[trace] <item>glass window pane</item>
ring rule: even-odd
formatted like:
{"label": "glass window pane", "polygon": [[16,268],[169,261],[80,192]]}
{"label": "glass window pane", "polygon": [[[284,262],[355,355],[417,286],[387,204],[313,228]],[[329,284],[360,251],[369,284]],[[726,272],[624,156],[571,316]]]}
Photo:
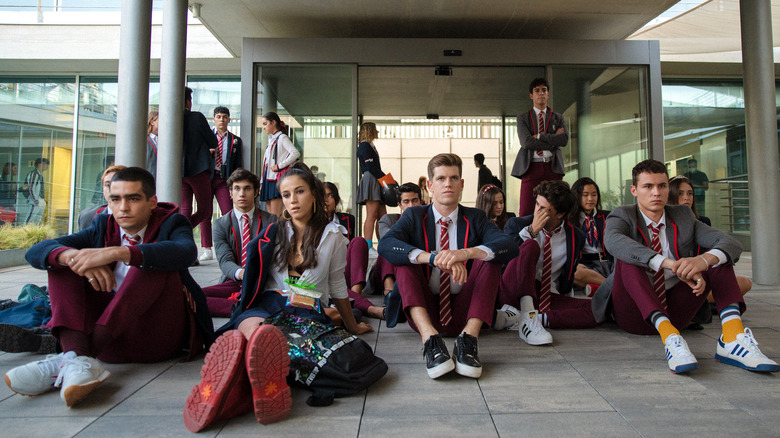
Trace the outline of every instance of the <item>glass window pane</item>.
{"label": "glass window pane", "polygon": [[75,80],[71,78],[22,78],[6,77],[0,79],[0,155],[3,167],[1,205],[4,211],[4,219],[15,224],[36,223],[47,223],[53,226],[59,236],[67,233],[71,182],[73,111],[75,99]]}

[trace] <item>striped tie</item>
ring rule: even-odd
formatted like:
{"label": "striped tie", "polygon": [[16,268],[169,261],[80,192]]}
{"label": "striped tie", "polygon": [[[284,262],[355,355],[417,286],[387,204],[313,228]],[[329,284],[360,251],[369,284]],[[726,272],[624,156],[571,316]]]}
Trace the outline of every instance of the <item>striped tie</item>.
{"label": "striped tie", "polygon": [[542,280],[542,285],[539,298],[539,307],[538,309],[540,313],[546,313],[550,311],[552,276],[552,267],[551,248],[550,239],[562,228],[559,228],[553,231],[542,230],[545,236],[545,242],[543,246],[543,257]]}
{"label": "striped tie", "polygon": [[251,235],[250,231],[249,216],[245,212],[242,216],[242,244],[241,267],[245,268],[246,264],[247,254],[247,246],[250,240]]}
{"label": "striped tie", "polygon": [[585,220],[583,224],[583,228],[586,234],[587,242],[590,247],[596,247],[598,243],[598,230],[596,227],[595,220],[591,215],[585,214]]}
{"label": "striped tie", "polygon": [[[667,309],[665,285],[664,272],[663,268],[660,268],[654,275],[653,284],[654,290],[659,299],[665,311]],[[651,248],[659,254],[662,254],[662,248],[659,236],[660,231],[664,224],[660,224],[657,228],[652,225],[648,225],[649,228],[652,234],[651,239]]]}
{"label": "striped tie", "polygon": [[[440,319],[441,326],[447,326],[452,319],[450,301],[451,275],[443,271],[440,274],[440,293],[439,297]],[[441,243],[440,250],[450,250],[449,240],[448,227],[451,221],[449,217],[443,217],[438,221],[441,225],[440,241]]]}
{"label": "striped tie", "polygon": [[134,246],[140,244],[142,239],[141,239],[140,235],[137,234],[132,236],[128,236],[126,233],[123,237],[124,240],[127,241],[129,246]]}
{"label": "striped tie", "polygon": [[216,166],[218,170],[221,169],[222,163],[223,148],[224,142],[226,135],[222,135],[218,132],[217,131],[218,146],[217,151],[216,162]]}
{"label": "striped tie", "polygon": [[[544,111],[540,111],[539,113],[538,128],[538,133],[540,134],[544,132]],[[543,151],[541,150],[537,150],[536,152],[537,156],[543,157]]]}

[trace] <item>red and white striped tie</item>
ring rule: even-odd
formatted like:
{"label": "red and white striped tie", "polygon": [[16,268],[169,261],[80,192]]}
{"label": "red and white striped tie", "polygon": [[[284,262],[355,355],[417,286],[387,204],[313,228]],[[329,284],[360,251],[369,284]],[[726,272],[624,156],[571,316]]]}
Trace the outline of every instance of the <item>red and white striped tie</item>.
{"label": "red and white striped tie", "polygon": [[241,267],[245,269],[247,257],[247,246],[250,240],[250,235],[251,237],[249,218],[248,214],[244,213],[242,216],[242,244]]}
{"label": "red and white striped tie", "polygon": [[561,228],[559,228],[551,232],[544,229],[542,230],[545,236],[545,242],[543,246],[542,284],[539,299],[539,307],[538,309],[540,313],[546,313],[550,311],[551,295],[552,273],[551,246],[550,240]]}
{"label": "red and white striped tie", "polygon": [[222,163],[223,147],[225,138],[228,135],[221,135],[218,131],[217,133],[218,145],[216,157],[216,165],[217,169],[221,169]]}
{"label": "red and white striped tie", "polygon": [[[664,269],[660,268],[654,275],[653,286],[655,292],[665,311],[667,308],[664,273]],[[662,248],[659,236],[660,231],[664,224],[659,224],[658,229],[652,225],[648,225],[649,228],[652,234],[651,239],[651,248],[659,254],[662,254]]]}
{"label": "red and white striped tie", "polygon": [[126,233],[123,237],[124,240],[128,242],[129,246],[134,246],[140,244],[142,240],[140,235],[137,234],[132,236],[128,236]]}
{"label": "red and white striped tie", "polygon": [[[443,271],[440,272],[440,289],[439,300],[440,320],[441,326],[447,326],[450,322],[452,318],[451,312],[450,297],[451,278],[450,274]],[[451,221],[449,217],[443,217],[438,221],[441,225],[440,240],[441,243],[440,250],[450,250],[448,228]]]}
{"label": "red and white striped tie", "polygon": [[[540,134],[544,132],[545,132],[544,127],[544,111],[540,111],[539,113],[538,128],[538,133]],[[537,156],[542,157],[543,155],[543,151],[541,150],[537,150],[536,152]]]}

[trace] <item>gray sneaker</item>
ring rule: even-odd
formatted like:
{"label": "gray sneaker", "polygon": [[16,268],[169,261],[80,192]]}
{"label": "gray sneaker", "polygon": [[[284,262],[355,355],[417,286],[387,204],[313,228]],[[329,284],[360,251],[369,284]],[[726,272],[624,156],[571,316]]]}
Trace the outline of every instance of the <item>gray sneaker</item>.
{"label": "gray sneaker", "polygon": [[75,352],[71,352],[49,355],[45,359],[16,367],[7,372],[5,376],[5,381],[9,388],[19,394],[29,396],[35,396],[46,392],[54,388],[62,367],[65,362],[76,358]]}
{"label": "gray sneaker", "polygon": [[65,401],[67,406],[71,407],[77,403],[85,397],[110,376],[110,372],[104,369],[103,364],[97,359],[86,356],[78,356],[67,361],[62,365],[62,369],[55,383],[55,387],[61,385],[61,398]]}

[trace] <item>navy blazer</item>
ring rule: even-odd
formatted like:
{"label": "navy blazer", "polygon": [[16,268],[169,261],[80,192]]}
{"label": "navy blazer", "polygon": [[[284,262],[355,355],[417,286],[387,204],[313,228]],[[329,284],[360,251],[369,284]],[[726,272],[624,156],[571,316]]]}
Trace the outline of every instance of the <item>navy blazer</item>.
{"label": "navy blazer", "polygon": [[360,177],[367,171],[371,173],[376,179],[382,178],[385,174],[381,169],[380,159],[377,153],[370,143],[364,141],[359,144],[357,151],[357,156],[360,167]]}
{"label": "navy blazer", "polygon": [[[243,167],[242,156],[242,139],[229,131],[227,131],[227,144],[228,146],[227,159],[220,170],[222,173],[222,178],[227,179],[237,169]],[[212,130],[216,138],[217,131],[216,129]],[[215,149],[215,154],[217,153],[217,149]],[[216,161],[216,154],[215,159]]]}
{"label": "navy blazer", "polygon": [[347,238],[351,241],[355,236],[355,227],[356,221],[355,216],[347,213],[336,212],[335,214],[337,219],[341,225],[347,229]]}
{"label": "navy blazer", "polygon": [[218,146],[216,138],[205,117],[202,113],[185,110],[183,121],[183,177],[191,177],[208,170],[212,173],[215,166],[214,156],[210,153],[210,149],[216,149]]}
{"label": "navy blazer", "polygon": [[[398,221],[379,242],[378,253],[393,265],[410,265],[409,254],[414,248],[429,252],[436,250],[437,227],[434,221],[433,204],[407,208]],[[505,234],[489,221],[482,210],[466,207],[459,205],[457,228],[457,248],[460,249],[484,245],[493,251],[495,257],[491,262],[505,264],[519,254],[518,246]],[[426,264],[419,265],[425,268],[426,276],[430,278],[430,266]],[[469,271],[474,260],[473,259],[466,264]]]}
{"label": "navy blazer", "polygon": [[[196,305],[196,320],[207,350],[214,339],[214,335],[212,319],[207,307],[205,294],[189,273],[188,268],[197,259],[197,248],[193,239],[191,223],[180,213],[171,213],[175,205],[166,203],[159,203],[157,208],[153,211],[153,216],[164,209],[169,211],[160,226],[155,241],[148,243],[142,243],[136,246],[144,257],[137,266],[131,260],[131,265],[141,269],[178,271],[182,282],[190,293]],[[67,269],[63,267],[49,265],[46,260],[51,252],[60,248],[82,249],[87,248],[102,248],[106,246],[107,229],[110,215],[102,214],[96,216],[89,227],[77,233],[55,239],[43,240],[28,250],[25,257],[32,267],[39,269]]]}
{"label": "navy blazer", "polygon": [[[570,293],[573,287],[574,277],[581,253],[581,251],[585,243],[585,235],[583,231],[577,227],[574,227],[569,221],[565,221],[563,225],[563,231],[566,237],[566,262],[563,267],[558,280],[558,292],[562,294],[566,294]],[[519,233],[533,222],[533,215],[517,218],[511,218],[505,226],[504,232],[511,236],[519,246],[523,241]]]}

